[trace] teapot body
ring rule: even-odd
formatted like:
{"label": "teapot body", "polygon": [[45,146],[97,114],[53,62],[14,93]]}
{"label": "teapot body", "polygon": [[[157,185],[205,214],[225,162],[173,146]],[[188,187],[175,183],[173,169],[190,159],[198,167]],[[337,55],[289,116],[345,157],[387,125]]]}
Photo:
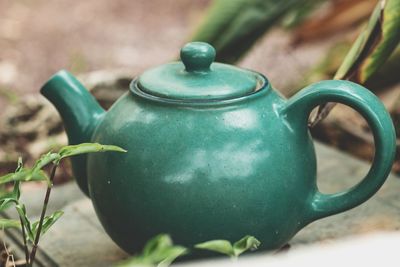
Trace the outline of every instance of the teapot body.
{"label": "teapot body", "polygon": [[106,231],[117,244],[130,253],[138,252],[149,239],[160,233],[169,233],[176,243],[187,246],[214,239],[224,239],[235,241],[246,235],[252,235],[261,241],[261,249],[279,249],[307,223],[308,202],[316,191],[316,163],[314,147],[307,128],[289,124],[277,111],[287,101],[267,85],[265,89],[246,97],[212,103],[167,103],[148,99],[131,92],[126,93],[111,107],[95,130],[91,142],[119,145],[129,151],[125,154],[113,153],[89,154],[87,166],[89,193],[99,218]]}

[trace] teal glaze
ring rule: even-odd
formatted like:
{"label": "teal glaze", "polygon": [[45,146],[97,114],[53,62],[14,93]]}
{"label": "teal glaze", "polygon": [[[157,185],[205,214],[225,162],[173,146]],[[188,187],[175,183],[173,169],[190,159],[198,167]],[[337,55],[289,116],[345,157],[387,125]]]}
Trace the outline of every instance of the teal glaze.
{"label": "teal glaze", "polygon": [[214,100],[232,99],[253,93],[258,88],[264,79],[257,73],[235,67],[230,65],[218,63],[213,63],[215,56],[215,50],[211,45],[199,42],[194,42],[186,45],[181,49],[181,56],[182,62],[175,62],[159,66],[144,72],[138,79],[138,86],[143,92],[164,98],[180,100],[203,100],[207,101]]}
{"label": "teal glaze", "polygon": [[[65,122],[70,137],[79,136],[87,139],[83,141],[117,145],[127,149],[127,153],[101,153],[88,155],[86,169],[80,165],[75,166],[79,174],[87,170],[87,176],[77,176],[80,186],[88,183],[89,193],[98,216],[105,230],[118,245],[130,253],[138,252],[150,238],[160,233],[169,233],[177,244],[192,246],[197,243],[215,239],[237,240],[247,234],[256,236],[261,242],[261,249],[268,250],[278,249],[285,244],[304,226],[318,219],[350,209],[364,202],[378,190],[388,175],[394,158],[395,148],[394,128],[388,114],[379,99],[363,87],[347,81],[323,81],[309,86],[287,101],[279,95],[261,74],[253,74],[262,79],[260,87],[239,97],[220,100],[192,97],[175,99],[144,91],[139,85],[140,78],[132,82],[130,90],[119,99],[105,114],[98,108],[93,99],[78,83],[63,72],[53,77],[43,92],[58,108]],[[307,128],[307,118],[313,108],[326,101],[341,102],[354,108],[366,118],[374,134],[376,146],[376,155],[370,171],[360,183],[344,192],[326,195],[319,192],[316,183],[316,161],[313,143]],[[69,84],[76,99],[65,92],[64,84]],[[90,134],[83,130],[82,125],[89,125]],[[86,124],[79,122],[79,116],[87,120]],[[65,79],[66,83],[52,82]]]}
{"label": "teal glaze", "polygon": [[[62,70],[57,73],[42,87],[41,92],[47,99],[53,103],[61,115],[68,138],[70,144],[77,144],[89,141],[95,128],[100,121],[105,112],[90,93],[86,90],[80,82],[67,71]],[[73,173],[82,191],[88,196],[88,192],[86,164],[86,155],[80,155],[71,159],[72,163]]]}
{"label": "teal glaze", "polygon": [[180,54],[181,59],[185,67],[186,72],[198,72],[203,73],[211,71],[210,67],[214,60],[216,55],[215,49],[210,44],[202,42],[192,42],[187,44],[181,49]]}

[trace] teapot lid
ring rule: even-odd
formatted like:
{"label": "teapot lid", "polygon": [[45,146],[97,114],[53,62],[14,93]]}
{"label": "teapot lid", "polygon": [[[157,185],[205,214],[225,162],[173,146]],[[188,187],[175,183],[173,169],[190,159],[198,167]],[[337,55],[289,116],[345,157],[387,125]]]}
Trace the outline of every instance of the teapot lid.
{"label": "teapot lid", "polygon": [[137,83],[138,89],[146,93],[159,97],[177,100],[218,100],[231,99],[244,96],[252,93],[258,90],[265,81],[260,74],[230,65],[213,62],[216,54],[215,49],[209,44],[202,42],[193,42],[185,45],[181,50],[180,54],[181,62],[174,62],[156,67],[145,72],[138,78]]}

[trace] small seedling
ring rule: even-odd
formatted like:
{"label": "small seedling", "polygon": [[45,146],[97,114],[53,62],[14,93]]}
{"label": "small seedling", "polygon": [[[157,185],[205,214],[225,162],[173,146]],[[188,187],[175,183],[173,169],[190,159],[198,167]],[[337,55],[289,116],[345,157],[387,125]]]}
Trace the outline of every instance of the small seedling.
{"label": "small seedling", "polygon": [[[142,252],[114,266],[115,267],[167,267],[175,260],[179,257],[186,255],[190,253],[190,249],[178,245],[174,245],[169,235],[165,234],[160,234],[148,241],[145,246]],[[215,240],[209,241],[195,245],[194,249],[208,250],[227,255],[233,259],[237,259],[239,255],[249,250],[255,250],[259,247],[260,243],[255,237],[247,235],[232,245],[228,240]]]}
{"label": "small seedling", "polygon": [[[118,146],[104,145],[93,143],[83,143],[83,144],[67,146],[60,149],[58,153],[50,152],[41,156],[36,162],[32,168],[24,168],[21,157],[18,161],[18,165],[15,171],[0,177],[0,185],[13,182],[13,190],[4,192],[0,196],[0,212],[14,205],[20,220],[8,219],[0,219],[0,228],[21,228],[24,246],[26,266],[31,267],[34,261],[40,237],[47,232],[52,225],[63,215],[63,211],[55,211],[53,214],[46,216],[46,212],[52,187],[53,187],[53,182],[57,168],[62,160],[68,157],[83,154],[90,153],[111,151],[120,152],[127,152]],[[20,186],[21,182],[28,182],[31,181],[44,181],[48,184],[39,221],[32,222],[28,217],[25,205],[20,200],[21,193]],[[48,165],[52,165],[50,177],[42,170]]]}
{"label": "small seedling", "polygon": [[257,249],[261,243],[253,236],[248,235],[233,244],[227,240],[215,240],[209,241],[195,245],[195,248],[199,249],[212,251],[224,254],[229,256],[233,259],[237,259],[239,255],[249,250],[252,251]]}
{"label": "small seedling", "polygon": [[174,245],[169,235],[165,234],[160,234],[148,241],[145,246],[143,250],[140,254],[134,256],[114,266],[117,267],[144,267],[149,266],[166,267],[170,265],[175,259],[181,256],[186,255],[189,251],[188,249],[182,246]]}

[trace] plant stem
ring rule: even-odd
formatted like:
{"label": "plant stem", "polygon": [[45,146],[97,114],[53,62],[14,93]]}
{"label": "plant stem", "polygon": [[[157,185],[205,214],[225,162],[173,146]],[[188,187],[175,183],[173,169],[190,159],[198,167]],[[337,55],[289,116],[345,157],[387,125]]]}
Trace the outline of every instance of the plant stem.
{"label": "plant stem", "polygon": [[30,256],[30,264],[33,264],[35,257],[39,241],[42,228],[44,219],[46,212],[53,183],[54,178],[58,164],[53,164],[53,168],[52,169],[50,178],[50,182],[47,188],[45,197],[39,222],[34,242]]}
{"label": "plant stem", "polygon": [[21,216],[19,216],[21,225],[22,234],[23,238],[24,246],[25,256],[26,264],[28,267],[30,263],[29,260],[29,253],[27,244],[26,239],[25,227],[22,219]]}

